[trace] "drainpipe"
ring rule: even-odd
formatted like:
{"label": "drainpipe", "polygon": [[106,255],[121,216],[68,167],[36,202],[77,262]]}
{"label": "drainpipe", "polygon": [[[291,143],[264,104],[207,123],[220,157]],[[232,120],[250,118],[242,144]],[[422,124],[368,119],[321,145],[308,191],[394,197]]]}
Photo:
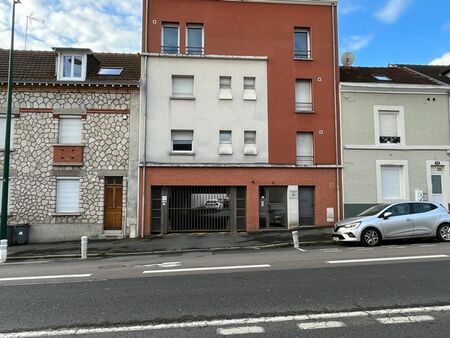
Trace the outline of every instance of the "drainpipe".
{"label": "drainpipe", "polygon": [[337,62],[337,49],[336,34],[337,30],[336,9],[336,5],[332,3],[331,7],[332,11],[332,19],[333,59],[333,67],[334,73],[333,77],[334,93],[333,97],[334,99],[334,115],[335,137],[336,166],[336,174],[337,206],[337,219],[340,220],[341,216],[341,182],[341,178],[339,165],[342,163],[342,155],[340,149],[339,131],[340,127],[338,117],[337,90],[339,90],[337,80],[338,63]]}

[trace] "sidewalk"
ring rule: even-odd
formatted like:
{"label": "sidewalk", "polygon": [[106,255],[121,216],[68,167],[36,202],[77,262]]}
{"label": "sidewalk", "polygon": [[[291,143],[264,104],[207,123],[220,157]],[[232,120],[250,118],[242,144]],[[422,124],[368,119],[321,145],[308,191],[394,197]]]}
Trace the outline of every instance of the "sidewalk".
{"label": "sidewalk", "polygon": [[[269,231],[252,234],[242,233],[212,233],[190,234],[170,234],[162,236],[156,236],[149,239],[98,240],[89,241],[88,248],[89,257],[152,254],[163,254],[202,251],[214,251],[231,250],[276,248],[292,246],[293,244],[291,231]],[[40,243],[8,247],[8,259],[57,258],[80,257],[80,241],[75,242],[49,243]],[[314,245],[331,243],[332,228],[327,227],[321,228],[311,228],[299,229],[299,235],[300,245]]]}

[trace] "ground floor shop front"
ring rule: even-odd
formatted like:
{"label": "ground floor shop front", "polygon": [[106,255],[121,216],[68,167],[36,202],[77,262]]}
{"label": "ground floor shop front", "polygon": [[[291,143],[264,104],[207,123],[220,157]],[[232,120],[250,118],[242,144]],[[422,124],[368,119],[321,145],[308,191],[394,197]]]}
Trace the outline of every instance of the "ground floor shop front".
{"label": "ground floor shop front", "polygon": [[[280,230],[304,226],[324,226],[331,225],[339,218],[339,193],[336,170],[327,168],[267,167],[154,167],[141,168],[141,217],[140,232],[142,236],[182,232],[234,232],[239,231],[254,232],[268,229]],[[146,187],[144,192],[142,186]]]}

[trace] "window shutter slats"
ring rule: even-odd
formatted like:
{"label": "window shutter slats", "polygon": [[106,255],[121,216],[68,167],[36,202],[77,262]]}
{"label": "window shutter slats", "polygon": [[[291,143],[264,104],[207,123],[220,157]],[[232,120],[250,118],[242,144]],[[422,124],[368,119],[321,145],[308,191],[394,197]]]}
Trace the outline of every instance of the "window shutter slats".
{"label": "window shutter slats", "polygon": [[382,166],[381,170],[382,186],[382,199],[401,199],[401,167],[395,166]]}
{"label": "window shutter slats", "polygon": [[82,122],[80,118],[60,118],[60,127],[59,142],[62,144],[81,144]]}
{"label": "window shutter slats", "polygon": [[57,196],[56,211],[62,213],[75,212],[79,212],[80,187],[80,181],[77,179],[61,179],[57,181]]}

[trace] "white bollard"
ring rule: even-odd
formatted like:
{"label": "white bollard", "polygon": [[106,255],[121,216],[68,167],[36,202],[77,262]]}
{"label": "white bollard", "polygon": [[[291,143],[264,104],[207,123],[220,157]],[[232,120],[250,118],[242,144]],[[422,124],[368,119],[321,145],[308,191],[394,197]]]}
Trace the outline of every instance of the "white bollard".
{"label": "white bollard", "polygon": [[5,239],[0,241],[0,263],[5,263],[7,259],[7,253],[8,241]]}
{"label": "white bollard", "polygon": [[87,259],[88,240],[88,237],[86,236],[82,236],[81,239],[81,259]]}
{"label": "white bollard", "polygon": [[294,244],[294,248],[298,249],[299,247],[299,235],[298,231],[293,231],[292,234]]}

